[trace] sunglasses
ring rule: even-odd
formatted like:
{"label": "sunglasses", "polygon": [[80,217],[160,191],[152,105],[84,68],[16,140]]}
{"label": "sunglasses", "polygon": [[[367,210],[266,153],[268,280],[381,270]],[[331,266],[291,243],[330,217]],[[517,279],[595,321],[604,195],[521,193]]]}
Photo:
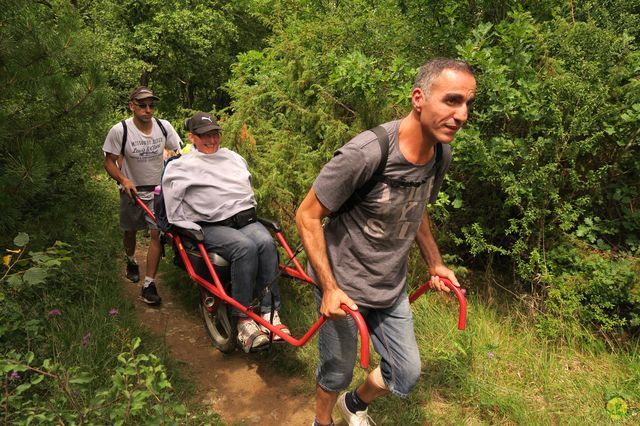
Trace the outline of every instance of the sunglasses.
{"label": "sunglasses", "polygon": [[134,102],[139,108],[144,109],[148,108],[153,110],[154,108],[155,110],[155,104],[153,103],[142,103]]}

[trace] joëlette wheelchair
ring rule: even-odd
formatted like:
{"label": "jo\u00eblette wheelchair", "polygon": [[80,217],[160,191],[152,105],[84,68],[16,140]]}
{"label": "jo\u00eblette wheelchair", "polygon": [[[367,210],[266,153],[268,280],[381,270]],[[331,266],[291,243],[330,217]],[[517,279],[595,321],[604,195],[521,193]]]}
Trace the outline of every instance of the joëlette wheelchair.
{"label": "jo\u00eblette wheelchair", "polygon": [[[216,253],[208,253],[203,243],[203,233],[175,227],[163,234],[171,244],[175,252],[178,266],[186,270],[190,278],[199,285],[200,297],[200,309],[206,329],[215,347],[222,352],[230,353],[236,350],[237,332],[235,319],[231,314],[231,309],[236,308],[270,331],[270,341],[275,334],[285,342],[297,347],[305,345],[324,323],[328,319],[321,315],[299,340],[283,332],[254,312],[256,306],[244,306],[229,296],[230,286],[230,264]],[[259,218],[257,219],[274,234],[287,257],[287,262],[279,264],[281,275],[312,285],[317,285],[306,273],[296,258],[300,250],[293,251],[283,236],[280,226],[275,221]],[[365,321],[360,313],[343,304],[341,308],[354,319],[360,338],[360,364],[362,368],[369,368],[369,335]],[[464,330],[466,325],[466,298],[462,289],[453,285],[448,279],[440,278],[452,290],[459,303],[458,330]],[[427,281],[408,297],[411,303],[430,288]],[[138,197],[134,197],[134,202],[157,223],[155,215]]]}

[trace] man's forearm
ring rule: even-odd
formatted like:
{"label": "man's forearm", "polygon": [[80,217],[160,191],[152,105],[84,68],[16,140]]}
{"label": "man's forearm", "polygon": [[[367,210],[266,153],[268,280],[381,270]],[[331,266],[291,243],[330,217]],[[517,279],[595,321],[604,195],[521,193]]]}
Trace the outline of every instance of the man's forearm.
{"label": "man's forearm", "polygon": [[329,291],[338,288],[337,282],[333,273],[328,257],[325,237],[322,227],[322,219],[330,213],[318,200],[312,188],[303,201],[296,213],[296,224],[306,252],[309,261],[314,270],[319,282],[317,283],[323,291]]}
{"label": "man's forearm", "polygon": [[121,172],[114,159],[108,156],[105,158],[104,167],[110,177],[111,177],[119,183],[122,183],[122,179],[126,177],[121,173]]}

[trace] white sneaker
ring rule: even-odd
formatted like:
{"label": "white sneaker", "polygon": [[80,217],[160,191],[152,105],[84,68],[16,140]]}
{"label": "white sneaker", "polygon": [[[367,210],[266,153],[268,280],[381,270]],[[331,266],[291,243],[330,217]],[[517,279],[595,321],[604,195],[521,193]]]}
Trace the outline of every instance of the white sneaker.
{"label": "white sneaker", "polygon": [[256,322],[252,320],[244,320],[246,321],[239,320],[237,325],[238,335],[238,341],[243,351],[247,353],[263,348],[269,343],[269,339],[267,335],[263,333]]}
{"label": "white sneaker", "polygon": [[[279,315],[278,311],[275,311],[273,316],[272,325],[287,335],[291,335],[290,331],[286,325],[282,324]],[[269,322],[271,318],[270,312],[261,314],[263,319],[267,322]],[[260,329],[267,335],[271,332],[265,327],[260,324]],[[274,333],[273,337],[273,341],[280,341],[284,340],[281,337]]]}
{"label": "white sneaker", "polygon": [[371,418],[368,414],[368,410],[358,411],[354,413],[350,411],[346,405],[345,398],[347,393],[345,392],[338,397],[337,404],[343,419],[347,422],[349,426],[370,426],[375,424]]}

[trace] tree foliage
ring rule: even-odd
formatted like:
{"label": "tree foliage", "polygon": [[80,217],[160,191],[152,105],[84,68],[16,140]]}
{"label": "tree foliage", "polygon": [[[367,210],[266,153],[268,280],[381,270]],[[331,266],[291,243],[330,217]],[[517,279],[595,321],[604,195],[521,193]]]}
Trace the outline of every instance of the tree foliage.
{"label": "tree foliage", "polygon": [[86,179],[86,162],[90,161],[87,142],[97,137],[97,133],[102,131],[102,120],[110,91],[106,86],[98,52],[103,43],[83,27],[80,17],[70,3],[64,1],[36,2],[25,0],[3,1],[0,5],[3,11],[0,22],[0,146],[0,233],[7,238],[32,211],[51,209],[51,196],[62,186],[68,187]]}
{"label": "tree foliage", "polygon": [[[617,2],[611,7],[590,1],[580,5],[554,2],[357,1],[299,3],[293,12],[291,2],[278,2],[273,9],[280,12],[267,48],[241,55],[227,87],[233,100],[229,124],[235,147],[250,155],[259,181],[261,200],[286,223],[321,167],[337,147],[362,130],[406,114],[415,67],[434,55],[456,56],[468,61],[478,70],[478,100],[469,125],[454,144],[454,166],[434,211],[448,250],[468,264],[512,274],[526,288],[544,294],[562,280],[549,252],[572,246],[571,241],[585,241],[597,250],[637,253],[640,248],[639,182],[640,164],[638,141],[640,118],[639,52],[636,41],[637,4]],[[610,329],[637,324],[640,307],[633,295],[640,286],[638,279],[624,280],[623,288],[615,294],[622,299],[611,306],[597,302],[602,314],[583,316]],[[595,280],[571,289],[583,302],[602,281]],[[582,248],[575,259],[576,265],[591,255]]]}
{"label": "tree foliage", "polygon": [[245,12],[247,1],[203,0],[131,0],[119,1],[85,0],[80,2],[80,8],[89,27],[93,29],[99,38],[110,41],[105,57],[110,82],[124,100],[133,86],[144,85],[152,87],[162,99],[163,111],[171,116],[182,114],[183,109],[210,110],[213,105],[225,106],[228,102],[228,97],[221,87],[228,78],[230,66],[239,52],[246,49],[259,48],[267,29]]}

